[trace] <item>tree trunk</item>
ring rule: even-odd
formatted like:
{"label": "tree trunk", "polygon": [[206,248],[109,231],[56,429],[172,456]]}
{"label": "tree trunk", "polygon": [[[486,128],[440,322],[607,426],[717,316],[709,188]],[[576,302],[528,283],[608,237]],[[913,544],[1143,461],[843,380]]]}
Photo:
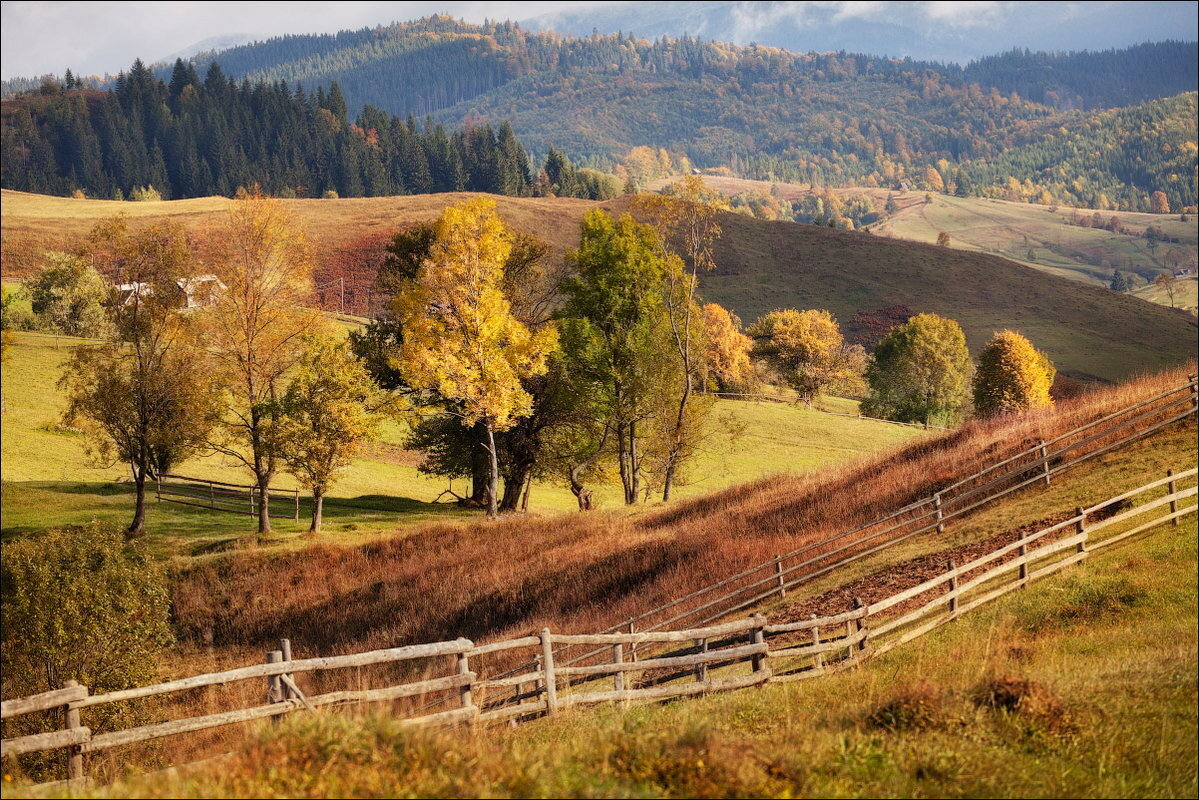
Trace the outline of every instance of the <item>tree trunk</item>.
{"label": "tree trunk", "polygon": [[636,421],[629,424],[629,446],[630,480],[626,504],[637,504],[638,496],[640,487],[639,480],[640,466],[637,445]]}
{"label": "tree trunk", "polygon": [[471,466],[471,490],[470,499],[474,504],[481,506],[485,504],[488,487],[490,471],[490,464],[486,449],[488,438],[488,433],[483,424],[479,423],[473,428],[473,432],[476,436],[479,446],[472,451]]}
{"label": "tree trunk", "polygon": [[497,493],[498,487],[498,461],[495,443],[494,433],[490,424],[486,424],[486,429],[488,453],[490,465],[487,488],[487,515],[489,519],[496,519],[498,515]]}
{"label": "tree trunk", "polygon": [[678,463],[682,454],[684,433],[686,424],[686,412],[688,403],[693,390],[689,359],[684,359],[684,367],[685,375],[683,392],[680,398],[675,424],[674,437],[668,457],[663,483],[663,493],[662,498],[664,502],[669,501]]}
{"label": "tree trunk", "polygon": [[512,464],[503,477],[504,489],[499,506],[501,510],[508,511],[516,510],[526,486],[530,479],[532,472],[532,465],[523,464]]}
{"label": "tree trunk", "polygon": [[135,494],[135,509],[134,516],[127,530],[128,536],[136,536],[144,533],[145,521],[145,490],[146,474],[145,470],[137,469],[134,472]]}
{"label": "tree trunk", "polygon": [[527,513],[533,479],[532,472],[531,470],[525,482],[524,491],[522,495],[521,506],[521,513]]}
{"label": "tree trunk", "polygon": [[309,532],[317,533],[321,531],[323,512],[323,489],[313,488],[313,505],[311,522]]}
{"label": "tree trunk", "polygon": [[257,500],[258,518],[258,534],[269,534],[272,530],[269,514],[269,481],[258,480],[258,496]]}

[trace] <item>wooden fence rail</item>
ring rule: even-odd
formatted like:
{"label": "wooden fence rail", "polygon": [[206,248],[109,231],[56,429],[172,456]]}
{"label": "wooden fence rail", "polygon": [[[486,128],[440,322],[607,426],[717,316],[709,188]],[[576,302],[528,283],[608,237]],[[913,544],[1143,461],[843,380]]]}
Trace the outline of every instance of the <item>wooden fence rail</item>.
{"label": "wooden fence rail", "polygon": [[[810,678],[848,667],[886,652],[1011,591],[1087,558],[1092,552],[1196,512],[1194,485],[1199,469],[1192,467],[1107,499],[1056,523],[959,565],[949,562],[944,573],[870,604],[857,603],[852,611],[794,622],[770,624],[763,615],[687,630],[563,634],[544,629],[537,635],[479,645],[466,639],[385,649],[341,656],[295,659],[287,639],[260,664],[97,695],[72,682],[62,689],[2,702],[2,719],[61,708],[64,728],[2,740],[2,757],[48,750],[67,750],[67,787],[84,785],[84,754],[170,736],[338,705],[387,702],[439,694],[456,700],[456,708],[428,713],[425,705],[400,721],[414,725],[479,724],[551,714],[569,706],[682,697]],[[92,707],[254,679],[266,679],[266,704],[96,734],[81,723],[80,712]],[[448,658],[444,675],[378,688],[335,691],[307,697],[293,676],[301,673],[405,662],[427,662]],[[485,656],[521,648],[535,649],[540,654],[533,669],[518,675],[486,675],[478,665]],[[576,665],[556,664],[554,646],[599,645],[611,658],[603,663]],[[513,702],[489,703],[488,693],[516,688]],[[687,642],[687,651],[649,652],[653,647]],[[639,646],[644,654],[640,661],[623,656]],[[1143,502],[1126,509],[1119,505],[1138,498]],[[1165,487],[1165,495],[1142,497]]]}
{"label": "wooden fence rail", "polygon": [[[164,501],[212,510],[258,517],[260,489],[254,485],[245,485],[173,474],[161,474],[156,481],[156,498],[159,502]],[[295,489],[270,488],[268,498],[268,517],[300,520],[300,491]],[[287,513],[276,513],[270,509],[272,503],[285,505]]]}

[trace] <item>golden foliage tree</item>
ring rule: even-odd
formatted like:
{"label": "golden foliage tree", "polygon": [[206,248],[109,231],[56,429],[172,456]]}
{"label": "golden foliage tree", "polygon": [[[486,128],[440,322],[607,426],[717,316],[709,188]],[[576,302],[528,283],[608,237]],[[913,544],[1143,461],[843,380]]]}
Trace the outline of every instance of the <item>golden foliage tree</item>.
{"label": "golden foliage tree", "polygon": [[429,255],[414,278],[396,298],[396,312],[405,328],[399,366],[412,388],[434,391],[455,404],[463,426],[483,425],[490,466],[487,498],[489,518],[497,515],[498,464],[494,433],[507,429],[532,411],[532,396],[521,386],[521,379],[546,372],[546,356],[557,347],[557,331],[549,325],[534,333],[514,316],[502,289],[504,266],[512,249],[511,238],[491,199],[475,199],[446,209],[438,222]]}
{"label": "golden foliage tree", "polygon": [[1170,213],[1170,208],[1168,198],[1164,192],[1157,190],[1151,196],[1151,207],[1152,213],[1159,214],[1166,214]]}
{"label": "golden foliage tree", "polygon": [[753,340],[743,332],[740,318],[716,303],[708,303],[703,307],[707,361],[706,366],[710,383],[722,391],[746,392],[755,389],[755,376],[750,356]]}
{"label": "golden foliage tree", "polygon": [[219,249],[214,270],[225,286],[217,302],[205,311],[202,322],[216,385],[224,392],[227,412],[211,444],[220,452],[240,462],[253,473],[258,489],[258,532],[269,533],[269,486],[280,465],[272,428],[280,416],[279,403],[285,374],[297,363],[304,350],[304,336],[320,329],[325,323],[318,313],[305,307],[311,296],[312,257],[308,240],[280,201],[248,192],[233,202],[216,244]]}
{"label": "golden foliage tree", "polygon": [[985,417],[1053,406],[1050,390],[1057,371],[1045,354],[1035,348],[1027,338],[1015,331],[1004,330],[996,333],[980,354],[973,382],[974,405],[977,414]]}
{"label": "golden foliage tree", "polygon": [[348,468],[365,443],[376,437],[384,412],[390,405],[368,373],[363,363],[352,355],[348,340],[319,335],[305,336],[305,351],[293,371],[280,402],[281,412],[274,434],[280,455],[287,469],[313,496],[310,532],[321,531],[324,496],[337,474]]}
{"label": "golden foliage tree", "polygon": [[864,361],[859,352],[845,346],[837,321],[828,310],[786,310],[769,312],[750,327],[750,333],[754,338],[754,354],[765,361],[778,372],[781,378],[810,406],[822,392],[841,383],[848,383],[859,377]]}

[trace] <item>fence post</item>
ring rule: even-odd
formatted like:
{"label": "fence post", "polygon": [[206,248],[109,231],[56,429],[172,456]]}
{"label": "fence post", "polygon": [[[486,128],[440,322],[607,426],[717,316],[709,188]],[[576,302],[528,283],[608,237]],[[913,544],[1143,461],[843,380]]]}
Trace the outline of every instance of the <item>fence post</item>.
{"label": "fence post", "polygon": [[547,714],[554,714],[557,710],[556,679],[554,672],[554,664],[550,629],[547,627],[542,629],[540,636],[542,649],[542,664],[544,675],[544,679]]}
{"label": "fence post", "polygon": [[958,581],[955,571],[956,567],[955,561],[951,559],[948,563],[948,569],[951,574],[949,580],[949,610],[950,614],[956,617],[957,613],[958,603],[957,595]]}
{"label": "fence post", "polygon": [[[851,658],[853,658],[853,650],[857,649],[857,654],[856,658],[860,659],[864,656],[867,646],[867,641],[868,631],[865,620],[865,613],[854,619],[854,627],[855,633],[861,634],[861,638],[855,647],[851,645]],[[864,609],[864,604],[860,598],[854,598],[854,609]]]}
{"label": "fence post", "polygon": [[[701,662],[697,667],[695,671],[696,681],[701,683],[706,681],[708,677],[708,666],[706,662]],[[698,638],[694,640],[698,654],[704,654],[709,651],[707,638]]]}
{"label": "fence post", "polygon": [[[291,662],[292,658],[291,645],[289,638],[282,638],[279,640],[280,646],[281,660],[284,662]],[[295,696],[290,687],[285,684],[280,676],[280,686],[283,699],[291,699]],[[294,682],[294,677],[290,672],[286,676]]]}
{"label": "fence post", "polygon": [[1079,518],[1076,524],[1076,533],[1083,534],[1083,539],[1078,543],[1076,551],[1081,554],[1086,554],[1086,539],[1085,512],[1083,507],[1076,507],[1076,516]]}
{"label": "fence post", "polygon": [[[630,661],[634,663],[637,661],[637,647],[636,642],[630,642],[629,652],[630,656]],[[634,622],[634,618],[631,616],[628,620],[628,633],[631,634],[635,633]]]}
{"label": "fence post", "polygon": [[[763,644],[765,640],[764,627],[766,623],[766,618],[759,614],[752,618],[755,624],[751,632],[751,642],[756,645]],[[754,673],[768,672],[765,666],[766,660],[765,654],[756,654],[751,657],[752,669]],[[765,678],[769,680],[769,673]]]}
{"label": "fence post", "polygon": [[257,509],[254,500],[254,487],[250,486],[248,493],[249,499],[250,514],[253,518],[257,516]]}
{"label": "fence post", "polygon": [[1191,401],[1192,409],[1199,409],[1199,375],[1192,374],[1188,376],[1190,385]]}
{"label": "fence post", "polygon": [[[282,690],[282,681],[278,675],[271,675],[267,677],[267,702],[271,704],[279,703],[283,701]],[[266,660],[268,664],[273,664],[280,663],[283,659],[281,650],[268,651]],[[280,720],[280,715],[272,715],[271,720],[273,725],[277,725]]]}
{"label": "fence post", "polygon": [[[824,660],[823,652],[818,652],[814,654],[814,662],[813,666],[815,671],[823,671],[825,665]],[[813,646],[819,646],[821,642],[820,637],[820,630],[819,626],[812,627]],[[814,620],[817,619],[817,615],[814,613],[809,617]]]}
{"label": "fence post", "polygon": [[936,524],[936,530],[938,534],[943,534],[945,530],[943,520],[942,501],[940,492],[936,492],[933,496]]}
{"label": "fence post", "polygon": [[[459,688],[461,708],[466,709],[474,709],[472,687],[472,683],[464,683]],[[457,654],[457,675],[462,676],[468,674],[470,670],[468,660],[468,656],[466,652],[461,652]],[[474,725],[473,716],[468,724]],[[477,716],[477,708],[475,712]]]}
{"label": "fence post", "polygon": [[[542,677],[534,680],[533,687],[533,697],[540,699],[544,694],[544,679],[543,658],[540,652],[534,655],[536,670]],[[540,681],[540,687],[538,684]]]}
{"label": "fence post", "polygon": [[294,496],[294,520],[299,522],[300,516],[299,489],[296,489]]}
{"label": "fence post", "polygon": [[156,484],[156,502],[161,502],[161,474],[156,474],[155,478]]}
{"label": "fence post", "polygon": [[1019,566],[1019,578],[1022,589],[1028,586],[1028,582],[1027,545],[1025,541],[1027,537],[1027,530],[1021,530],[1020,535],[1020,546],[1018,552],[1020,561]]}
{"label": "fence post", "polygon": [[[622,670],[616,672],[614,678],[614,691],[621,692],[625,691],[625,672]],[[612,646],[613,658],[613,664],[624,664],[623,653],[623,644],[617,643]]]}
{"label": "fence post", "polygon": [[1044,480],[1046,487],[1051,486],[1051,471],[1047,453],[1047,448],[1044,440],[1039,438],[1039,453],[1042,463]]}
{"label": "fence post", "polygon": [[214,485],[210,481],[208,485],[210,497],[210,509],[215,508],[215,504]]}
{"label": "fence post", "polygon": [[[84,778],[84,759],[82,745],[77,744],[69,747],[68,752],[67,770],[68,778],[71,782],[80,781]],[[68,730],[82,728],[79,708],[73,708],[71,704],[66,704],[65,726]],[[80,686],[76,680],[69,680],[64,683],[65,688]]]}
{"label": "fence post", "polygon": [[[1170,513],[1173,517],[1172,522],[1172,526],[1178,526],[1181,522],[1177,515],[1178,505],[1177,500],[1171,500],[1169,504]],[[1167,485],[1169,495],[1174,495],[1177,489],[1175,480],[1170,480]],[[1173,469],[1167,469],[1167,477],[1172,478],[1174,474]]]}
{"label": "fence post", "polygon": [[783,572],[782,557],[781,555],[776,555],[775,560],[775,569],[779,598],[785,598],[786,594],[785,581]]}

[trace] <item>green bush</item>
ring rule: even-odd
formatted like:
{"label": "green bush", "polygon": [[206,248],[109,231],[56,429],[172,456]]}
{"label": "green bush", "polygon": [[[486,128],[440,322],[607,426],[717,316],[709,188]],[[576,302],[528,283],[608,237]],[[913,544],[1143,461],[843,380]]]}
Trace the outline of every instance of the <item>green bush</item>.
{"label": "green bush", "polygon": [[[113,691],[154,682],[161,653],[175,640],[169,625],[169,596],[163,570],[124,538],[118,530],[95,525],[55,530],[4,545],[0,562],[0,666],[3,678],[0,688],[5,699],[57,689],[73,678],[94,692]],[[82,723],[97,731],[139,723],[147,716],[146,703],[131,702],[85,710]],[[6,720],[4,737],[49,730],[60,722],[53,713]]]}
{"label": "green bush", "polygon": [[33,312],[39,316],[46,326],[54,328],[65,334],[88,337],[101,337],[107,332],[109,326],[104,306],[110,297],[111,286],[96,269],[79,256],[59,251],[46,254],[47,265],[25,287],[30,299]]}

